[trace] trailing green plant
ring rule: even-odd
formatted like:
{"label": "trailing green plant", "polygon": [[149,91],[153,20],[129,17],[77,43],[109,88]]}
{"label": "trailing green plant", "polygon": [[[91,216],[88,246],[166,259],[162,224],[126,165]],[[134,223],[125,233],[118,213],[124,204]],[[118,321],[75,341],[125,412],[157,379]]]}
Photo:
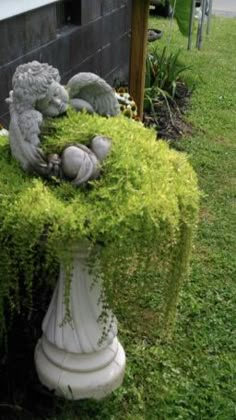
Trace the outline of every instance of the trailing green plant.
{"label": "trailing green plant", "polygon": [[[146,281],[145,288],[153,288],[153,277],[147,273],[154,273],[158,284],[159,318],[159,331],[173,323],[178,293],[186,274],[191,248],[191,238],[197,222],[199,194],[196,177],[185,155],[169,149],[167,143],[155,141],[155,131],[144,128],[142,124],[121,116],[106,119],[95,115],[80,114],[70,110],[66,117],[48,122],[42,140],[43,150],[47,153],[60,153],[66,145],[77,142],[86,144],[93,135],[100,134],[112,138],[112,151],[103,164],[101,178],[90,182],[85,188],[74,188],[69,182],[53,183],[25,173],[11,157],[7,138],[0,138],[0,196],[0,318],[2,330],[6,324],[4,315],[6,306],[13,312],[21,311],[23,303],[30,312],[32,305],[32,292],[39,286],[50,290],[57,279],[58,263],[62,256],[68,264],[68,252],[63,254],[63,248],[80,240],[89,239],[91,244],[101,244],[99,253],[101,272],[109,299],[115,304],[117,294],[120,288],[129,288],[132,282],[139,284],[141,271],[146,273]],[[182,249],[181,253],[176,257],[176,249]],[[140,282],[140,289],[144,286]]]}
{"label": "trailing green plant", "polygon": [[145,97],[146,105],[150,104],[154,100],[160,97],[164,98],[166,102],[173,100],[177,94],[178,88],[178,82],[183,72],[191,67],[180,63],[179,58],[181,50],[174,52],[168,53],[168,49],[165,45],[161,52],[156,46],[147,54],[146,65],[145,88]]}

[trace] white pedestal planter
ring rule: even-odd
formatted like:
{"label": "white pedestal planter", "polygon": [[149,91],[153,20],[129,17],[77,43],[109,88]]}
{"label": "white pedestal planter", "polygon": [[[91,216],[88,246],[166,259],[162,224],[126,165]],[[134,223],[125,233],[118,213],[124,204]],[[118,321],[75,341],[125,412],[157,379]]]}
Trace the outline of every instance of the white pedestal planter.
{"label": "white pedestal planter", "polygon": [[72,399],[92,398],[99,399],[110,393],[122,383],[125,367],[125,353],[117,338],[117,321],[110,310],[106,315],[105,320],[98,320],[104,308],[101,299],[101,284],[93,279],[88,267],[89,249],[81,245],[74,257],[71,279],[70,302],[71,322],[65,322],[65,305],[64,301],[65,271],[61,266],[59,280],[51,301],[49,308],[42,325],[43,334],[35,349],[35,362],[38,375],[41,382],[50,389],[55,391],[57,395]]}

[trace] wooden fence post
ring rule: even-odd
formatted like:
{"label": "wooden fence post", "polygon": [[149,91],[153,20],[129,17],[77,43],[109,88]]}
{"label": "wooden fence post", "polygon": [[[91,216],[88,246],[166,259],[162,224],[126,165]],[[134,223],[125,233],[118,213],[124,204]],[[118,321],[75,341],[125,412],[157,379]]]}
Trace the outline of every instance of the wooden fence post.
{"label": "wooden fence post", "polygon": [[129,87],[130,93],[137,105],[138,109],[138,114],[141,120],[143,115],[144,92],[145,82],[146,55],[147,47],[148,20],[149,14],[149,0],[133,0],[132,11],[131,39],[131,47],[130,70],[130,76]]}

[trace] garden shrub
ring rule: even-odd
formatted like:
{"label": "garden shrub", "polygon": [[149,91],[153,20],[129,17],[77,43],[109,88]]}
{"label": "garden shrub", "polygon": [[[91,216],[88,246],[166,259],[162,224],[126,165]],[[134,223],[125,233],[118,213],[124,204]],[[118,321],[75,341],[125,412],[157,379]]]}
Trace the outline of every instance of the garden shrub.
{"label": "garden shrub", "polygon": [[24,306],[29,312],[32,308],[32,292],[40,286],[50,290],[57,279],[58,271],[58,262],[61,257],[68,258],[70,246],[80,239],[89,239],[92,244],[99,244],[100,268],[109,299],[115,306],[120,287],[129,289],[131,282],[137,282],[137,289],[151,291],[153,286],[153,272],[158,286],[159,313],[157,327],[162,332],[168,332],[174,320],[177,299],[180,288],[187,271],[192,237],[197,221],[199,194],[196,176],[185,155],[170,149],[164,141],[155,141],[155,131],[144,128],[142,124],[121,116],[108,118],[69,111],[65,117],[48,121],[43,129],[42,148],[47,153],[60,153],[66,145],[77,142],[87,144],[90,138],[98,134],[106,135],[112,139],[112,150],[103,163],[101,178],[91,181],[85,188],[76,188],[68,182],[49,181],[24,173],[18,164],[12,159],[7,138],[0,138],[0,162],[1,168],[0,185],[0,308],[1,331],[6,326],[5,314],[20,312]]}

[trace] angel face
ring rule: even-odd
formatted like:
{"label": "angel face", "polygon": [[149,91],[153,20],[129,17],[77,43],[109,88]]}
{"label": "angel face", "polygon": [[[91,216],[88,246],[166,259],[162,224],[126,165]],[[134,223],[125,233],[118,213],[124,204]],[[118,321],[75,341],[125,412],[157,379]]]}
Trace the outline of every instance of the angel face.
{"label": "angel face", "polygon": [[67,90],[61,85],[57,82],[53,81],[49,87],[46,96],[42,99],[37,102],[36,107],[43,115],[51,117],[55,117],[63,113],[67,110],[69,101],[69,96]]}

